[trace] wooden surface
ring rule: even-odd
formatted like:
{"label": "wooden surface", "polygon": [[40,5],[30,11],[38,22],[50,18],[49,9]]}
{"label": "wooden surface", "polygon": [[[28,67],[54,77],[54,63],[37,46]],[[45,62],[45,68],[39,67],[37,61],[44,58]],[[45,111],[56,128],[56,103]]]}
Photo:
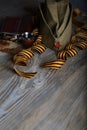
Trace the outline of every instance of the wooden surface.
{"label": "wooden surface", "polygon": [[28,79],[22,78],[16,75],[12,69],[12,65],[11,56],[7,54],[3,53],[0,52],[0,130],[86,130],[87,126],[86,124],[87,118],[87,100],[86,102],[87,94],[87,49],[79,52],[79,54],[72,58],[69,58],[61,70],[56,71],[48,69],[43,69],[43,70],[38,67],[41,63],[49,59],[50,60],[55,58],[55,53],[47,48],[46,52],[41,55],[39,55],[36,53],[30,64],[28,64],[27,68],[29,71],[31,65],[33,66],[32,68],[37,70],[38,74],[32,79]]}

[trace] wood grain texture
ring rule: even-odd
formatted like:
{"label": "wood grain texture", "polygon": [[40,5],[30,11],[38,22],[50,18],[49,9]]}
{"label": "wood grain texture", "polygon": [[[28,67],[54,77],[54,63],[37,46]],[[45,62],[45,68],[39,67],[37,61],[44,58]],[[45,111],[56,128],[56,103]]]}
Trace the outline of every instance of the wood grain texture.
{"label": "wood grain texture", "polygon": [[[55,53],[49,49],[47,49],[46,52],[41,55],[36,54],[35,52],[35,56],[27,68],[29,70],[35,69],[39,72],[38,73],[33,79],[28,79],[22,78],[18,76],[13,72],[12,67],[13,65],[11,60],[11,56],[4,53],[0,53],[0,107],[0,130],[54,130],[86,130],[87,124],[86,126],[87,114],[87,103],[86,99],[87,95],[87,78],[86,80],[87,72],[87,50],[80,51],[78,55],[74,56],[73,58],[69,58],[63,66],[61,70],[57,71],[52,70],[48,69],[41,69],[37,66],[41,63],[47,60],[55,59]],[[33,67],[30,66],[33,64]]]}

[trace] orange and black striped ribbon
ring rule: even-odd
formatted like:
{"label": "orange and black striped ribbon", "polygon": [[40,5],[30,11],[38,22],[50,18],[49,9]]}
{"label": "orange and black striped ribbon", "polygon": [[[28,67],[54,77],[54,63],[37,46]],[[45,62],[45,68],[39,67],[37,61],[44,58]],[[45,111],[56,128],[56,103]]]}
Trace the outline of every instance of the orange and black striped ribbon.
{"label": "orange and black striped ribbon", "polygon": [[83,41],[84,42],[79,42],[75,43],[75,46],[81,49],[83,49],[87,48],[87,43]]}
{"label": "orange and black striped ribbon", "polygon": [[[79,32],[73,36],[72,37],[70,45],[69,43],[68,46],[63,50],[58,52],[57,60],[50,61],[45,63],[42,65],[40,66],[43,68],[49,68],[59,70],[66,61],[68,57],[72,57],[76,55],[77,54],[79,49],[83,49],[87,48],[87,34],[84,32]],[[23,50],[18,54],[14,56],[14,60],[15,64],[22,65],[27,65],[27,60],[33,57],[33,55],[34,55],[32,51],[36,51],[40,54],[44,52],[46,49],[46,48],[42,43],[42,37],[43,36],[39,35],[38,34],[38,29],[34,30],[33,33],[34,35],[38,35],[36,40],[34,43],[32,49],[31,47],[31,51],[30,49]],[[36,75],[36,71],[35,73],[25,73],[20,71],[14,67],[14,69],[18,75],[25,77],[30,78],[34,77]],[[78,37],[82,39],[84,40],[80,42],[77,39]],[[85,28],[86,31],[87,27],[87,26],[84,26],[83,29]]]}
{"label": "orange and black striped ribbon", "polygon": [[[22,77],[31,78],[35,76],[37,72],[33,73],[31,73],[23,72],[16,68],[18,67],[15,65],[26,66],[27,64],[29,59],[31,59],[34,55],[33,51],[37,51],[39,54],[43,53],[46,49],[46,48],[42,43],[41,45],[42,37],[43,36],[39,35],[36,40],[35,43],[32,48],[24,49],[17,54],[13,57],[14,65],[14,67],[13,67],[15,71],[18,75]],[[38,30],[37,29],[33,31],[34,35],[37,35],[38,34]]]}
{"label": "orange and black striped ribbon", "polygon": [[39,54],[43,53],[46,49],[46,47],[42,44],[36,44],[38,45],[34,45],[32,48],[33,51],[37,51]]}
{"label": "orange and black striped ribbon", "polygon": [[60,59],[58,60],[51,61],[44,63],[46,64],[41,65],[42,68],[49,68],[58,70],[59,69],[62,67],[63,64],[64,66],[65,60]]}
{"label": "orange and black striped ribbon", "polygon": [[34,56],[33,52],[29,49],[24,49],[26,50],[23,50],[17,54],[13,57],[14,63],[14,67],[13,68],[18,75],[22,77],[29,78],[31,78],[35,76],[37,72],[33,73],[31,73],[23,72],[16,68],[18,67],[15,65],[26,66],[27,64],[29,59],[33,57]]}

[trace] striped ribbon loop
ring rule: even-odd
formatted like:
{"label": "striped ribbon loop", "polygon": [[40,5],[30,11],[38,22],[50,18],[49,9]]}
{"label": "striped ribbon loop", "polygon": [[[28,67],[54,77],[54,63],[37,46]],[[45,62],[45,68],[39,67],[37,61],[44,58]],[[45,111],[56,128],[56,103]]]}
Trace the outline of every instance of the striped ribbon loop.
{"label": "striped ribbon loop", "polygon": [[76,55],[78,52],[79,51],[75,49],[75,45],[73,44],[69,44],[65,49],[65,50],[58,52],[58,59],[68,60],[67,59],[68,57],[72,57]]}
{"label": "striped ribbon loop", "polygon": [[75,43],[75,46],[81,49],[83,49],[87,48],[87,43],[85,42],[80,42],[78,43],[79,42]]}
{"label": "striped ribbon loop", "polygon": [[42,40],[42,35],[39,35],[36,40],[33,44],[34,45],[41,44]]}
{"label": "striped ribbon loop", "polygon": [[71,49],[73,48],[73,44],[68,44],[68,46],[66,46],[65,50],[66,48],[66,50]]}
{"label": "striped ribbon loop", "polygon": [[83,31],[87,31],[87,24],[83,25],[82,27],[78,27],[76,30],[77,33],[81,31],[82,30]]}
{"label": "striped ribbon loop", "polygon": [[39,32],[38,29],[39,28],[35,28],[32,32],[35,36],[37,36]]}
{"label": "striped ribbon loop", "polygon": [[23,72],[19,70],[15,67],[18,67],[15,65],[26,66],[27,64],[29,59],[31,59],[34,55],[35,54],[31,51],[35,51],[34,50],[41,54],[42,53],[46,50],[46,48],[42,43],[41,45],[42,40],[42,36],[40,35],[38,35],[38,29],[35,29],[35,31],[34,29],[32,33],[36,36],[37,34],[38,36],[34,43],[32,48],[24,49],[13,57],[14,63],[14,67],[13,67],[15,71],[18,75],[22,77],[31,78],[35,76],[37,72],[33,73],[31,73]]}
{"label": "striped ribbon loop", "polygon": [[58,53],[58,59],[67,60],[68,57],[72,57],[76,55],[78,52],[76,49],[72,48],[67,50],[61,51]]}
{"label": "striped ribbon loop", "polygon": [[38,44],[34,46],[33,45],[32,50],[36,51],[41,54],[41,53],[45,52],[46,48],[43,44]]}
{"label": "striped ribbon loop", "polygon": [[77,35],[73,35],[71,38],[71,41],[73,44],[77,41],[76,36]]}
{"label": "striped ribbon loop", "polygon": [[59,69],[62,67],[63,64],[64,66],[65,60],[59,59],[57,60],[47,62],[40,66],[43,68],[49,68],[58,70]]}
{"label": "striped ribbon loop", "polygon": [[66,60],[67,58],[67,51],[65,50],[58,52],[58,54],[57,58],[59,59]]}
{"label": "striped ribbon loop", "polygon": [[17,54],[13,57],[14,65],[13,70],[14,68],[14,70],[19,76],[27,78],[31,78],[35,76],[37,72],[33,73],[31,73],[23,72],[16,68],[18,67],[15,65],[26,66],[27,64],[29,59],[30,59],[34,56],[33,52],[29,49],[25,49],[23,50]]}
{"label": "striped ribbon loop", "polygon": [[40,35],[38,36],[36,41],[41,42],[42,42],[42,35]]}
{"label": "striped ribbon loop", "polygon": [[76,34],[76,38],[77,37],[81,38],[87,41],[87,33],[83,32],[80,32]]}
{"label": "striped ribbon loop", "polygon": [[32,73],[23,72],[17,69],[15,65],[14,66],[13,68],[17,74],[22,77],[29,78],[33,78],[37,73],[38,72]]}
{"label": "striped ribbon loop", "polygon": [[72,35],[71,42],[74,43],[78,41],[77,38],[80,38],[86,41],[87,41],[87,33],[83,32],[80,32],[75,35],[73,37]]}
{"label": "striped ribbon loop", "polygon": [[[19,63],[22,67],[22,65],[27,65],[28,60],[34,56],[34,54],[31,50],[27,49],[21,51],[13,57],[13,59],[14,63],[19,65]],[[25,64],[23,64],[23,63],[24,63]]]}
{"label": "striped ribbon loop", "polygon": [[75,56],[78,52],[76,49],[72,48],[72,49],[67,50],[67,52],[66,52],[69,57],[71,57]]}

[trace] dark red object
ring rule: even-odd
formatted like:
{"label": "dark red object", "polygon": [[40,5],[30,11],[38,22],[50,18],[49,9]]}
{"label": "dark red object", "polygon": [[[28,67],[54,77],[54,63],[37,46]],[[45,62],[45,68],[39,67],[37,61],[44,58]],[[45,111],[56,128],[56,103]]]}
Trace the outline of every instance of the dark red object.
{"label": "dark red object", "polygon": [[22,42],[25,48],[28,48],[32,46],[34,41],[33,39],[28,39],[30,40],[24,39],[22,39]]}
{"label": "dark red object", "polygon": [[4,21],[1,28],[0,32],[5,32],[16,33],[31,32],[33,30],[34,26],[33,20],[33,16],[28,15],[28,16],[13,17],[7,16]]}
{"label": "dark red object", "polygon": [[54,45],[55,48],[60,48],[61,46],[62,45],[58,42],[55,42]]}

